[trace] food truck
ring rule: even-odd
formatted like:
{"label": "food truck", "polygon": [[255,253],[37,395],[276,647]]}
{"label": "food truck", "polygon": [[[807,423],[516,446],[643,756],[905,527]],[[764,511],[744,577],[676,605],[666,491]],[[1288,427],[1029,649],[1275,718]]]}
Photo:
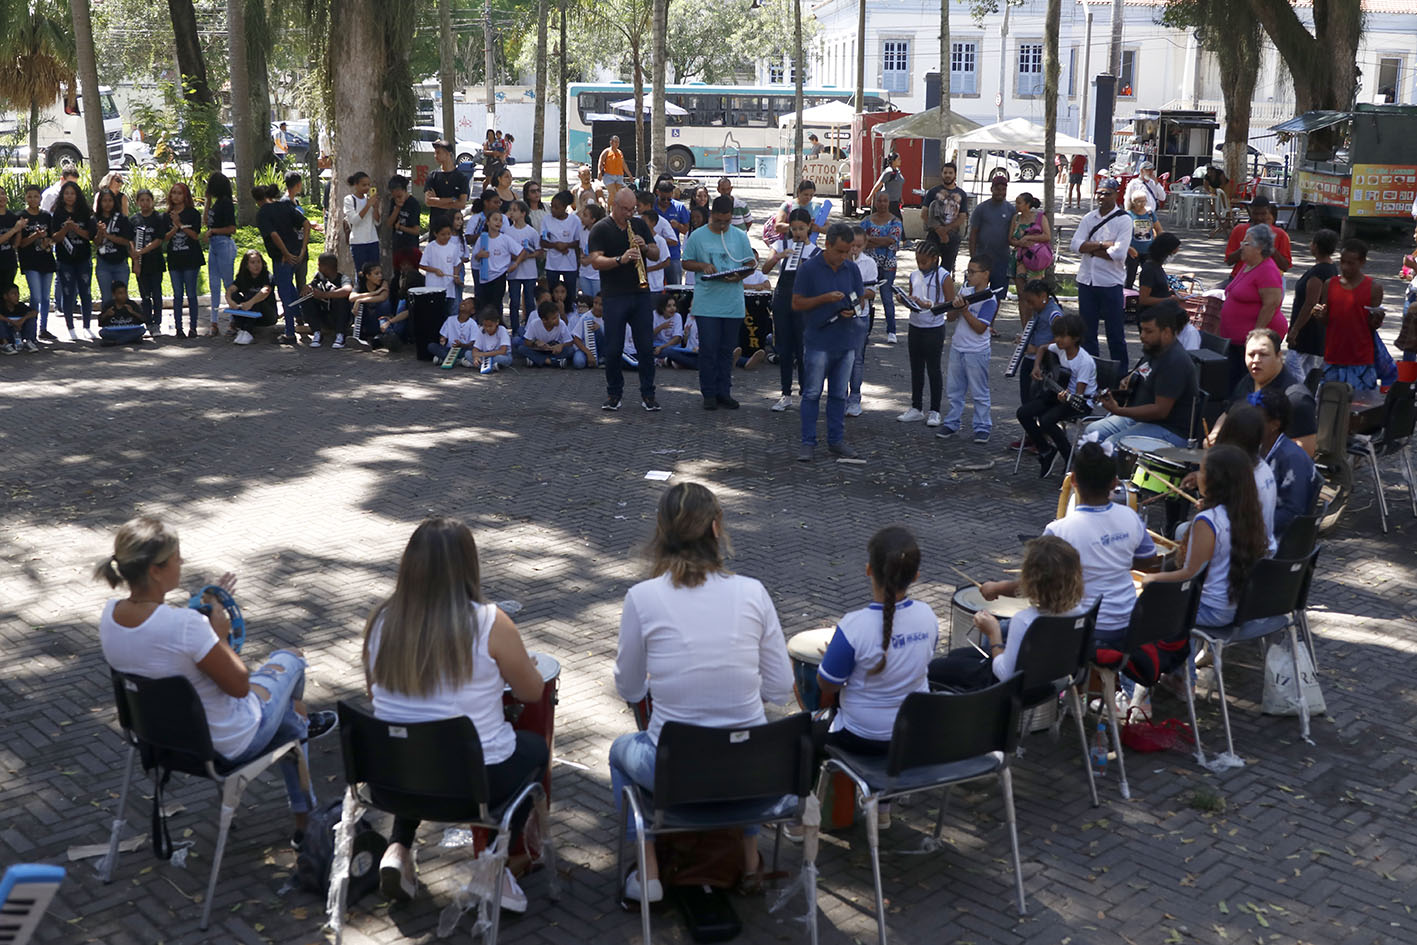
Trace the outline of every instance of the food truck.
{"label": "food truck", "polygon": [[1347,238],[1359,225],[1411,229],[1412,211],[1417,195],[1417,160],[1412,143],[1417,140],[1417,105],[1358,104],[1352,111],[1313,110],[1272,127],[1282,144],[1294,137],[1301,138],[1293,188],[1304,229],[1311,231],[1325,226],[1340,230]]}
{"label": "food truck", "polygon": [[1195,168],[1212,163],[1215,134],[1219,126],[1214,111],[1161,109],[1157,110],[1139,110],[1131,117],[1132,129],[1129,139],[1119,133],[1117,162],[1129,175],[1135,175],[1144,161],[1154,162],[1157,176],[1173,181],[1192,174]]}

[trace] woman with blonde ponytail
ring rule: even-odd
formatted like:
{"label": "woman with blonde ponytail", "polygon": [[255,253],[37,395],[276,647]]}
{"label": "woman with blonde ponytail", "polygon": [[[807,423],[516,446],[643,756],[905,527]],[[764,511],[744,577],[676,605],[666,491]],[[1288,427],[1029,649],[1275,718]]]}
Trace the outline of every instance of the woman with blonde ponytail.
{"label": "woman with blonde ponytail", "polygon": [[[100,617],[100,641],[105,660],[116,671],[150,678],[187,677],[203,704],[214,750],[225,760],[237,766],[295,738],[316,738],[331,731],[337,723],[333,711],[309,713],[302,702],[306,663],[300,650],[278,648],[258,671],[251,673],[227,642],[231,624],[222,607],[214,607],[210,619],[195,609],[165,604],[166,596],[180,586],[182,560],[177,534],[157,518],[144,516],[127,521],[115,535],[113,553],[96,568],[95,577],[115,588],[126,584],[129,595],[107,601]],[[287,754],[280,764],[295,822],[294,842],[298,843],[316,801],[312,786],[301,786],[297,762]],[[235,576],[227,572],[218,583],[230,592],[235,586]]]}

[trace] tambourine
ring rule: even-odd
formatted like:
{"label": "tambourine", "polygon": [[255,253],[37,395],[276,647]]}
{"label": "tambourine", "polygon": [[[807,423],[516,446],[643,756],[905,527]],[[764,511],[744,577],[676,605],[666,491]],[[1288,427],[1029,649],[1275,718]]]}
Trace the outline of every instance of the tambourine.
{"label": "tambourine", "polygon": [[210,592],[224,609],[230,621],[231,628],[227,641],[234,651],[240,653],[245,637],[245,627],[244,618],[239,606],[229,592],[220,585],[211,584],[205,586],[190,598],[187,606],[210,618],[212,611],[212,605],[202,599]]}

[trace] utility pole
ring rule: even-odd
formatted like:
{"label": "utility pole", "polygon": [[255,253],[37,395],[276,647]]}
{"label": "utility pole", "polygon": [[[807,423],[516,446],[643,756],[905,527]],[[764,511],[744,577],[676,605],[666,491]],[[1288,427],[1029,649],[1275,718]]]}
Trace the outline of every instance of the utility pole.
{"label": "utility pole", "polygon": [[454,106],[454,64],[454,41],[451,10],[452,0],[438,0],[438,8],[440,24],[439,53],[440,87],[442,103],[441,114],[443,129],[443,137],[456,151],[456,128]]}
{"label": "utility pole", "polygon": [[[804,152],[803,123],[805,58],[802,40],[801,15],[801,0],[794,0],[794,95],[795,117],[794,140],[794,164],[797,180],[802,180],[804,168]],[[796,187],[795,180],[790,186]]]}
{"label": "utility pole", "polygon": [[[996,121],[1002,122],[1004,112],[1003,105],[1008,63],[1007,47],[1010,13],[1010,5],[1006,4],[1000,30],[999,85],[995,100],[996,104]],[[983,162],[981,153],[980,167]]]}
{"label": "utility pole", "polygon": [[856,69],[855,108],[858,113],[864,111],[865,73],[865,51],[867,15],[866,0],[858,0],[858,16],[856,46]]}
{"label": "utility pole", "polygon": [[486,125],[489,130],[495,128],[495,93],[493,43],[493,37],[491,15],[491,0],[484,0],[485,74],[485,87],[486,109],[487,116]]}

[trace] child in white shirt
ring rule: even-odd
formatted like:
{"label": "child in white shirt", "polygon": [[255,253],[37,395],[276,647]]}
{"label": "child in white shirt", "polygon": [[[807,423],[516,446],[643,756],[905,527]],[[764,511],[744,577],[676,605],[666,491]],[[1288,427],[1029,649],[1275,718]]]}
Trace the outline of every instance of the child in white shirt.
{"label": "child in white shirt", "polygon": [[546,277],[549,286],[563,281],[573,294],[576,287],[577,274],[582,258],[582,220],[568,211],[574,200],[569,192],[563,190],[552,198],[550,212],[542,219],[541,236],[541,247],[546,250]]}
{"label": "child in white shirt", "polygon": [[508,289],[510,297],[510,321],[511,335],[519,334],[521,323],[530,320],[535,309],[533,296],[538,275],[537,268],[538,258],[544,258],[545,252],[540,249],[541,239],[539,230],[531,225],[528,219],[529,207],[524,201],[514,201],[507,209],[508,222],[505,231],[532,254],[508,272]]}
{"label": "child in white shirt", "polygon": [[601,296],[597,293],[594,297],[580,296],[573,331],[576,350],[573,354],[573,366],[577,368],[594,367],[598,366],[598,352],[604,341],[604,325],[601,304]]}
{"label": "child in white shirt", "polygon": [[[428,351],[434,355],[435,366],[439,366],[452,348],[469,349],[473,344],[479,331],[479,326],[472,317],[477,307],[473,299],[465,299],[458,307],[456,315],[448,317],[440,329],[440,337],[438,342],[429,342]],[[466,353],[459,359],[465,367],[473,367],[471,358]]]}
{"label": "child in white shirt", "polygon": [[578,212],[582,229],[579,241],[581,263],[578,272],[578,292],[593,300],[600,292],[600,274],[589,262],[588,238],[590,229],[605,216],[605,210],[598,204],[587,204]]}
{"label": "child in white shirt", "polygon": [[502,325],[499,312],[489,309],[483,309],[479,314],[481,329],[475,337],[472,349],[463,356],[471,362],[470,366],[478,368],[483,375],[494,373],[502,367],[510,366],[513,361],[511,353],[511,338],[507,329]]}
{"label": "child in white shirt", "polygon": [[535,368],[551,365],[564,368],[573,366],[573,353],[576,349],[571,330],[562,319],[557,303],[547,301],[538,306],[538,318],[528,323],[522,341],[516,345],[516,354],[525,359],[528,367]]}
{"label": "child in white shirt", "polygon": [[478,268],[479,274],[476,296],[478,308],[494,307],[500,314],[506,294],[508,273],[527,260],[534,260],[535,251],[523,246],[522,242],[502,229],[505,221],[502,213],[495,211],[487,215],[485,228],[474,245],[473,259]]}
{"label": "child in white shirt", "polygon": [[951,406],[937,437],[946,438],[956,435],[962,420],[966,396],[972,399],[974,407],[973,417],[974,443],[987,444],[992,428],[988,371],[990,348],[989,331],[998,309],[997,298],[992,295],[977,302],[966,302],[968,296],[982,294],[989,290],[989,259],[975,256],[968,263],[965,277],[966,289],[960,291],[946,315],[947,321],[956,323],[950,345],[947,396]]}
{"label": "child in white shirt", "polygon": [[664,358],[670,367],[697,370],[698,366],[698,353],[699,343],[697,322],[690,313],[684,317],[683,324],[684,336],[681,344],[669,347],[664,350]]}
{"label": "child in white shirt", "polygon": [[451,319],[457,310],[458,288],[463,284],[458,272],[462,257],[462,247],[452,239],[452,223],[442,222],[433,234],[434,238],[423,250],[417,268],[425,274],[425,287],[445,289],[447,317]]}
{"label": "child in white shirt", "polygon": [[677,302],[674,296],[665,293],[656,305],[656,316],[654,320],[654,352],[657,366],[667,366],[666,350],[682,345],[684,330],[683,321],[677,310]]}
{"label": "child in white shirt", "polygon": [[[954,296],[954,286],[951,274],[944,271],[940,265],[939,244],[923,240],[916,248],[918,270],[910,275],[909,298],[922,310],[909,312],[908,350],[911,378],[911,407],[896,418],[904,423],[925,419],[928,427],[939,427],[942,421],[940,411],[943,382],[941,368],[946,330],[946,314],[931,311],[932,307]],[[922,413],[923,387],[928,376],[930,391],[930,407],[928,415]]]}
{"label": "child in white shirt", "polygon": [[[1065,465],[1071,449],[1061,423],[1089,411],[1091,398],[1097,391],[1095,360],[1081,346],[1085,326],[1080,314],[1064,314],[1053,320],[1052,329],[1054,340],[1041,351],[1031,375],[1036,384],[1030,400],[1020,405],[1015,413],[1027,438],[1037,448],[1040,465],[1040,478],[1047,478],[1056,458],[1061,458]],[[1066,389],[1061,391],[1044,383],[1044,362],[1050,370],[1056,365],[1067,374]],[[1068,402],[1070,393],[1084,397],[1081,412]]]}

